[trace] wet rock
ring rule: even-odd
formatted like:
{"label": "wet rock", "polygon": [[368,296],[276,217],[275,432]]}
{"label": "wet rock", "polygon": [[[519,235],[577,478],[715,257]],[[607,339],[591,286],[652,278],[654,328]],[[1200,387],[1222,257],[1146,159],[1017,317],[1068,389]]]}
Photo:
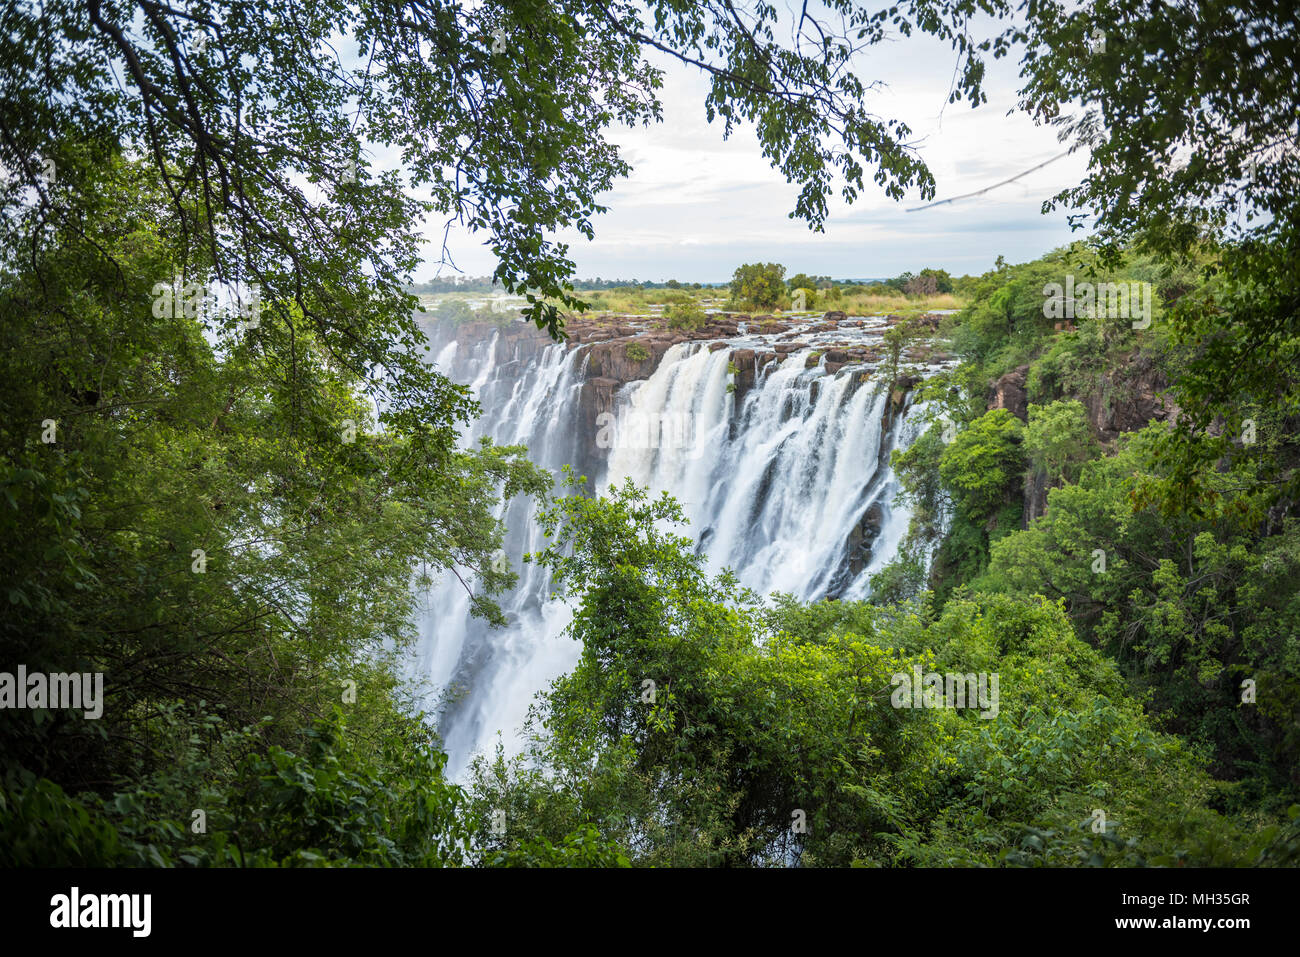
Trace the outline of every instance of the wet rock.
{"label": "wet rock", "polygon": [[1046,472],[1041,469],[1030,469],[1024,485],[1024,508],[1022,518],[1022,528],[1027,528],[1032,521],[1045,513],[1047,496],[1049,489]]}
{"label": "wet rock", "polygon": [[729,360],[731,364],[735,369],[732,379],[735,407],[739,409],[745,397],[756,382],[758,365],[755,360],[755,351],[751,349],[738,349],[732,351]]}
{"label": "wet rock", "polygon": [[898,376],[893,385],[894,390],[908,392],[921,382],[921,378],[908,374],[902,374]]}
{"label": "wet rock", "polygon": [[[582,346],[587,350],[587,378],[603,377],[613,379],[620,385],[649,378],[658,367],[674,340],[647,336],[643,337],[617,338]],[[628,357],[628,347],[635,343],[650,353],[648,358],[640,360]]]}
{"label": "wet rock", "polygon": [[607,451],[598,446],[601,413],[612,413],[615,405],[615,400],[620,384],[617,380],[602,376],[588,377],[582,384],[578,404],[578,421],[579,433],[577,445],[580,461],[575,464],[590,476],[605,459]]}
{"label": "wet rock", "polygon": [[852,574],[856,576],[870,563],[874,544],[880,533],[884,520],[884,511],[880,502],[875,502],[867,509],[859,520],[850,530],[848,537],[849,566]]}

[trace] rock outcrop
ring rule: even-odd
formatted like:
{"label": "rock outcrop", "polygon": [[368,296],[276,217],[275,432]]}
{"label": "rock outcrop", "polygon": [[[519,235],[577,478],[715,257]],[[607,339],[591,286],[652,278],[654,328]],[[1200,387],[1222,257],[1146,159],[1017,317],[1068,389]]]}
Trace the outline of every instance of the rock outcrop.
{"label": "rock outcrop", "polygon": [[849,570],[855,577],[870,563],[874,544],[877,540],[884,521],[884,512],[880,503],[875,501],[864,513],[862,517],[850,530],[848,538]]}
{"label": "rock outcrop", "polygon": [[993,384],[993,393],[987,405],[987,410],[1006,409],[1023,421],[1027,421],[1028,398],[1025,386],[1029,368],[1026,364],[1006,373]]}
{"label": "rock outcrop", "polygon": [[[605,340],[584,346],[588,377],[606,377],[617,381],[622,384],[648,378],[657,368],[663,357],[675,342],[684,340],[673,338],[646,335]],[[629,348],[638,344],[648,355],[640,360],[629,355]]]}
{"label": "rock outcrop", "polygon": [[1168,379],[1151,356],[1138,350],[1130,358],[1128,365],[1103,374],[1094,389],[1081,398],[1086,410],[1090,428],[1101,441],[1108,442],[1125,432],[1140,430],[1152,422],[1177,418],[1177,406],[1169,397],[1161,394],[1169,387]]}

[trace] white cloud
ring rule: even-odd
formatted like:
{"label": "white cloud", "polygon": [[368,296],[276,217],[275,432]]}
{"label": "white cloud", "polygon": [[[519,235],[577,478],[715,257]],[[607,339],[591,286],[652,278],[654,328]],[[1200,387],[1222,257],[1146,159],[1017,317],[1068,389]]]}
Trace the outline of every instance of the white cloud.
{"label": "white cloud", "polygon": [[[866,192],[850,207],[835,193],[824,234],[813,234],[803,222],[787,218],[799,193],[763,158],[751,129],[738,129],[724,141],[721,124],[708,124],[703,111],[708,80],[677,65],[665,65],[664,122],[654,128],[618,129],[610,134],[635,171],[599,200],[610,210],[595,220],[596,238],[592,243],[579,234],[563,235],[580,277],[609,276],[655,280],[722,281],[740,262],[775,259],[791,269],[846,277],[885,276],[931,264],[959,273],[986,271],[1000,252],[1012,261],[1032,258],[1072,238],[1063,213],[1041,216],[1040,205],[1057,191],[1080,182],[1087,159],[1075,154],[982,196],[917,212],[905,211],[927,203],[914,188],[902,203],[889,199],[868,179]],[[975,110],[964,104],[946,104],[954,59],[946,44],[915,37],[878,48],[859,66],[859,75],[887,84],[871,94],[869,105],[878,116],[903,119],[913,129],[912,140],[936,177],[936,201],[992,186],[1064,151],[1052,130],[1036,127],[1026,115],[1014,112],[1017,71],[1007,60],[990,64],[986,82],[990,102]],[[496,262],[476,238],[454,232],[451,247],[459,265],[472,275],[490,272]]]}

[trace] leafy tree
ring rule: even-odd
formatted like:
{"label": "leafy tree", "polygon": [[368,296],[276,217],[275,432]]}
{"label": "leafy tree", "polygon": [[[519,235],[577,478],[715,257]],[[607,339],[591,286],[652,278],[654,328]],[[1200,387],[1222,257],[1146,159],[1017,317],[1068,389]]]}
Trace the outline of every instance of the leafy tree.
{"label": "leafy tree", "polygon": [[907,295],[920,296],[928,296],[942,293],[946,294],[953,292],[953,285],[949,274],[943,270],[926,268],[903,284],[903,290]]}
{"label": "leafy tree", "polygon": [[904,292],[908,284],[915,278],[913,273],[909,272],[903,273],[896,277],[884,281],[882,285],[887,288],[899,293]]}
{"label": "leafy tree", "polygon": [[952,508],[951,494],[939,478],[939,464],[945,448],[944,431],[951,427],[941,423],[932,426],[923,433],[905,450],[894,450],[891,456],[891,465],[902,486],[900,500],[910,508],[911,516],[907,542],[914,547],[918,545],[928,550],[941,539],[945,530],[945,517]]}
{"label": "leafy tree", "polygon": [[1050,483],[1075,481],[1082,463],[1093,457],[1094,442],[1083,405],[1077,400],[1061,400],[1046,406],[1028,405],[1028,423],[1024,431],[1024,449],[1032,466],[1044,470]]}
{"label": "leafy tree", "polygon": [[[1131,492],[1143,482],[1153,448],[1160,447],[1167,428],[1155,424],[1127,438],[1118,454],[1085,464],[1079,483],[1050,491],[1047,512],[1030,526],[993,544],[989,576],[980,587],[1061,598],[1083,634],[1115,656],[1139,686],[1152,688],[1155,712],[1166,714],[1169,726],[1215,748],[1217,768],[1230,778],[1266,768],[1252,786],[1250,799],[1261,800],[1262,784],[1283,792],[1276,800],[1289,803],[1297,796],[1295,714],[1300,705],[1300,666],[1293,636],[1300,625],[1300,607],[1295,600],[1300,563],[1294,518],[1261,540],[1257,518],[1238,507],[1242,490],[1251,487],[1246,462],[1216,477],[1218,511],[1204,518],[1163,516],[1154,506],[1133,510]],[[1245,678],[1256,683],[1255,704],[1242,702]]]}
{"label": "leafy tree", "polygon": [[993,517],[1001,507],[1014,501],[1019,490],[1019,475],[1024,465],[1023,428],[1019,420],[1006,409],[993,409],[956,434],[954,439],[943,451],[939,461],[939,473],[946,486],[953,490],[956,508],[974,523],[984,522]]}
{"label": "leafy tree", "polygon": [[[9,770],[0,807],[1,860],[8,866],[244,866],[454,866],[469,862],[469,831],[464,822],[464,792],[441,777],[444,756],[434,748],[429,731],[411,718],[378,748],[353,741],[339,712],[307,728],[301,752],[260,745],[258,729],[232,730],[210,713],[197,722],[169,708],[163,726],[176,734],[177,764],[160,768],[103,800],[92,793],[70,798],[57,784],[24,771]],[[204,814],[202,830],[191,828],[196,803]]]}
{"label": "leafy tree", "polygon": [[793,290],[791,308],[804,310],[811,309],[816,305],[817,297],[815,292],[812,288],[801,287]]}
{"label": "leafy tree", "polygon": [[[869,86],[849,68],[857,49],[884,40],[892,13],[859,11],[841,0],[801,18],[789,43],[777,41],[777,9],[759,4],[741,16],[728,3],[593,6],[579,0],[462,6],[326,0],[311,7],[247,0],[183,9],[147,0],[9,7],[2,39],[8,93],[0,113],[0,159],[13,171],[0,200],[30,228],[52,217],[72,224],[88,197],[84,181],[45,173],[73,165],[81,143],[101,157],[130,147],[169,182],[169,231],[203,254],[216,276],[260,282],[267,302],[295,303],[329,348],[364,369],[378,343],[395,340],[415,303],[401,290],[419,257],[417,223],[432,214],[484,234],[499,263],[494,275],[509,292],[528,293],[532,318],[558,334],[562,310],[583,307],[572,288],[567,246],[553,237],[567,227],[592,235],[598,196],[629,170],[606,133],[615,124],[641,125],[660,120],[662,72],[645,55],[661,50],[709,76],[708,113],[729,135],[737,124],[752,124],[764,152],[799,191],[793,214],[820,229],[832,188],[851,201],[865,188],[865,173],[894,198],[914,186],[932,196],[934,181],[911,146],[906,124],[873,116],[863,102]],[[405,158],[404,176],[372,173],[366,156],[390,148]],[[982,70],[967,62],[955,88],[978,99]],[[926,16],[918,25],[958,42],[947,27]]]}
{"label": "leafy tree", "polygon": [[887,605],[899,604],[916,598],[926,591],[926,569],[916,548],[903,548],[895,558],[870,578],[870,599],[874,604]]}
{"label": "leafy tree", "polygon": [[[1058,194],[1050,207],[1080,209],[1096,229],[1098,246],[1113,261],[1130,241],[1165,258],[1195,262],[1207,246],[1215,253],[1215,279],[1200,294],[1181,299],[1171,314],[1173,331],[1193,355],[1173,387],[1181,411],[1177,431],[1162,442],[1162,461],[1177,465],[1146,493],[1167,511],[1213,511],[1214,464],[1223,457],[1254,460],[1255,494],[1270,502],[1294,498],[1300,488],[1299,449],[1286,440],[1270,460],[1256,447],[1230,441],[1243,435],[1248,406],[1266,400],[1293,422],[1300,411],[1300,383],[1295,372],[1300,351],[1300,208],[1297,204],[1300,155],[1278,145],[1291,140],[1297,106],[1295,16],[1290,4],[1267,2],[1248,6],[1213,0],[1186,5],[1151,5],[1132,0],[1108,0],[1087,9],[1069,10],[1055,2],[1037,6],[1027,31],[1023,107],[1040,122],[1055,124],[1074,147],[1087,147],[1089,171],[1083,182]],[[1088,47],[1089,36],[1098,28],[1121,41]],[[1216,421],[1226,422],[1226,433],[1216,441]]]}
{"label": "leafy tree", "polygon": [[757,308],[774,308],[781,302],[785,290],[784,277],[785,267],[774,263],[746,264],[736,267],[730,286],[732,298],[740,302],[750,303]]}
{"label": "leafy tree", "polygon": [[[463,390],[427,373],[422,394],[381,413],[383,429],[361,391],[363,378],[338,363],[308,325],[292,329],[264,316],[258,328],[221,303],[188,315],[156,287],[178,267],[161,224],[170,195],[143,163],[100,161],[62,170],[65,180],[83,180],[94,200],[78,228],[61,231],[19,271],[0,275],[0,305],[6,316],[0,400],[11,413],[0,424],[0,557],[9,609],[0,628],[5,657],[39,671],[104,673],[103,718],[69,721],[66,711],[0,722],[5,784],[38,794],[125,793],[168,768],[208,778],[229,803],[240,799],[240,762],[205,724],[200,710],[231,727],[257,729],[248,746],[261,754],[304,753],[313,723],[352,691],[346,746],[396,754],[413,702],[401,686],[398,658],[413,639],[419,584],[435,571],[468,578],[473,612],[499,623],[504,617],[490,597],[515,579],[491,560],[504,532],[494,513],[501,496],[545,491],[550,481],[511,447],[457,448],[457,427],[475,408]],[[185,746],[194,737],[212,771],[200,773]],[[374,766],[381,777],[407,774],[395,759]],[[5,798],[17,807],[28,798],[11,792]]]}
{"label": "leafy tree", "polygon": [[799,288],[804,288],[810,290],[824,289],[832,287],[832,279],[828,276],[810,276],[804,273],[799,273],[787,280],[787,286],[792,293]]}

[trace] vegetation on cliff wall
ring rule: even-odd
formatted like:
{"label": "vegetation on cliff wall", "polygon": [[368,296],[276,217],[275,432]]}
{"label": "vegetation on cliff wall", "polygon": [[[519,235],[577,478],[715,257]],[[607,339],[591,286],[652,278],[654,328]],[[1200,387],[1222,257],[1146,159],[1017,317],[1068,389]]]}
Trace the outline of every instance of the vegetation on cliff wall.
{"label": "vegetation on cliff wall", "polygon": [[[1237,422],[1226,419],[1182,448],[1179,433],[1188,364],[1199,361],[1165,320],[1184,299],[1201,297],[1222,279],[1190,268],[1164,269],[1148,258],[1097,277],[1081,271],[1078,281],[1151,282],[1155,294],[1150,327],[1141,316],[1078,318],[1065,330],[1044,316],[1045,286],[1065,282],[1067,270],[1096,263],[1077,247],[987,275],[979,299],[944,326],[966,362],[923,387],[936,401],[935,425],[894,463],[916,509],[910,536],[895,567],[881,574],[880,602],[932,590],[940,602],[958,588],[1060,600],[1080,636],[1115,659],[1157,723],[1205,749],[1217,777],[1236,783],[1228,803],[1237,808],[1279,808],[1299,798],[1300,718],[1300,539],[1288,480],[1300,460],[1295,440],[1297,420],[1281,405],[1250,400],[1239,406]],[[990,436],[989,420],[1012,418],[1006,407],[983,411],[1006,398],[1002,386],[1016,368],[1024,385],[1022,460],[999,469],[997,453],[1010,445]],[[1192,460],[1202,503],[1194,509],[1170,508],[1172,485]],[[916,575],[917,555],[934,551],[928,583]]]}

